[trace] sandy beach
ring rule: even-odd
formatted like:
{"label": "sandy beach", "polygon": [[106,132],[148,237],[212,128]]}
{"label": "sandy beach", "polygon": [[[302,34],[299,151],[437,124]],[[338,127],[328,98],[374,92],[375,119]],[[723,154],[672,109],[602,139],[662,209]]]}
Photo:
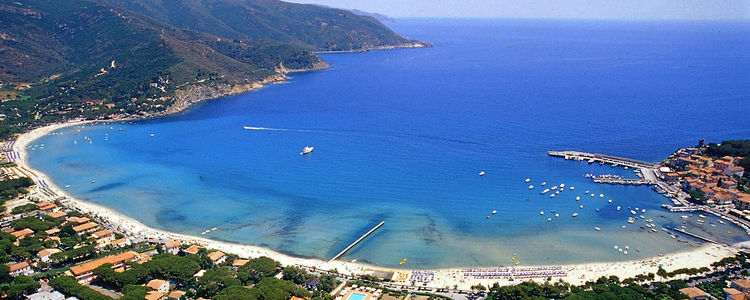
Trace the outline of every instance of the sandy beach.
{"label": "sandy beach", "polygon": [[[43,179],[56,196],[43,193],[42,188],[38,185],[31,189],[32,196],[42,200],[54,200],[63,197],[65,205],[90,215],[95,219],[110,228],[124,234],[133,240],[145,240],[157,242],[164,242],[170,240],[179,240],[184,244],[197,244],[210,248],[237,255],[243,258],[253,258],[261,256],[267,256],[286,265],[293,265],[324,270],[336,270],[340,273],[348,275],[367,274],[375,270],[393,271],[403,275],[408,280],[394,283],[412,286],[410,278],[412,270],[404,269],[392,270],[355,262],[335,261],[330,262],[317,259],[295,257],[274,251],[263,247],[225,242],[155,229],[147,226],[131,218],[105,207],[70,197],[43,173],[29,166],[28,161],[27,145],[39,138],[63,127],[88,125],[93,121],[81,121],[56,124],[35,129],[18,137],[12,148],[18,153],[17,166],[31,171],[36,183]],[[747,247],[747,244],[732,246],[705,244],[690,251],[666,254],[662,256],[622,262],[607,262],[551,266],[565,275],[553,277],[553,282],[562,279],[572,284],[580,284],[605,276],[615,275],[622,279],[641,274],[656,273],[660,266],[669,271],[681,268],[704,267],[725,257],[734,255],[738,251],[737,247]],[[471,286],[476,284],[491,285],[496,282],[502,285],[516,284],[527,279],[517,279],[513,280],[492,278],[477,278],[473,276],[466,276],[465,268],[449,268],[417,271],[430,273],[429,279],[418,282],[417,286],[438,288],[455,287],[466,290]],[[538,266],[515,266],[516,269],[525,268],[545,268]],[[484,268],[471,267],[471,269],[498,269],[497,265]],[[546,275],[533,280],[545,281]]]}

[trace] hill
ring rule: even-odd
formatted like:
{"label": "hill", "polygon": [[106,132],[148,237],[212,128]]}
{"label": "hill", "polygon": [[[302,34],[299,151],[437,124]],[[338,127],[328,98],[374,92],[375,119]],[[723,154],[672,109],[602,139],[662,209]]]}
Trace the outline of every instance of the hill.
{"label": "hill", "polygon": [[235,39],[268,39],[295,45],[316,51],[340,51],[363,50],[394,46],[425,46],[422,42],[407,39],[395,33],[371,16],[359,15],[349,11],[315,5],[290,3],[274,0],[106,0],[109,2],[149,16],[180,28],[195,30],[210,33],[218,36]]}
{"label": "hill", "polygon": [[[364,50],[383,47],[425,45],[400,37],[370,17],[361,17],[341,10],[263,0],[219,0],[209,1],[187,0],[162,1],[76,0],[56,1],[34,0],[22,1],[0,0],[0,95],[5,97],[0,107],[0,133],[7,135],[9,125],[21,129],[51,122],[82,117],[98,119],[149,116],[179,111],[198,101],[251,90],[263,83],[283,79],[286,71],[324,69],[326,65],[312,50]],[[182,18],[193,23],[181,23]]]}

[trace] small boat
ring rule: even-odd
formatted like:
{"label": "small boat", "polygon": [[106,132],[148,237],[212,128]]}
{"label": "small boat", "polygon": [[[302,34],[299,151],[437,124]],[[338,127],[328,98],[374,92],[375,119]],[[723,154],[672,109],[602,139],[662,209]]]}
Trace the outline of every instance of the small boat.
{"label": "small boat", "polygon": [[589,192],[589,190],[587,190],[586,189],[585,194],[588,194]]}
{"label": "small boat", "polygon": [[593,228],[597,231],[598,231],[602,230],[598,227],[595,227]]}
{"label": "small boat", "polygon": [[573,190],[576,188],[572,186],[568,189]]}
{"label": "small boat", "polygon": [[593,197],[596,195],[592,193],[591,192],[590,196]]}
{"label": "small boat", "polygon": [[604,194],[600,194],[599,197],[602,198],[604,197]]}
{"label": "small boat", "polygon": [[577,196],[576,199],[576,201],[579,201],[581,199],[580,196]]}
{"label": "small boat", "polygon": [[717,221],[721,224],[725,224],[725,222],[721,220],[719,220]]}
{"label": "small boat", "polygon": [[530,186],[527,188],[532,189],[535,187],[533,185],[528,185]]}
{"label": "small boat", "polygon": [[65,185],[65,188],[70,188],[70,185]]}
{"label": "small boat", "polygon": [[314,149],[315,148],[311,146],[307,146],[303,148],[302,152],[300,152],[300,155],[303,155],[311,153]]}
{"label": "small boat", "polygon": [[546,184],[546,182],[542,182],[541,185],[541,186],[545,186]]}
{"label": "small boat", "polygon": [[634,223],[636,219],[632,217],[628,217],[627,221],[629,224],[633,224]]}
{"label": "small boat", "polygon": [[556,194],[550,194],[550,198],[554,198]]}
{"label": "small boat", "polygon": [[548,218],[547,220],[549,223],[552,219],[553,218]]}
{"label": "small boat", "polygon": [[552,185],[551,190],[556,190],[557,188],[556,184],[555,186],[553,186]]}
{"label": "small boat", "polygon": [[525,181],[525,182],[529,183],[527,182],[530,182],[530,178],[526,178]]}
{"label": "small boat", "polygon": [[91,182],[92,184],[95,183],[95,180],[91,180],[90,184]]}
{"label": "small boat", "polygon": [[484,176],[485,174],[485,172],[483,171],[481,171],[477,174],[480,176]]}
{"label": "small boat", "polygon": [[557,213],[556,212],[555,217],[559,217],[559,213]]}
{"label": "small boat", "polygon": [[572,217],[577,217],[578,215],[578,213],[576,212],[572,214]]}
{"label": "small boat", "polygon": [[560,188],[564,188],[565,186],[565,184],[563,183],[559,185]]}
{"label": "small boat", "polygon": [[540,215],[544,215],[544,211],[540,211]]}
{"label": "small boat", "polygon": [[618,211],[622,210],[621,209],[620,205],[619,207],[618,205],[616,209],[618,210],[616,211]]}
{"label": "small boat", "polygon": [[612,203],[612,202],[611,198],[609,201],[608,199],[608,203]]}
{"label": "small boat", "polygon": [[152,133],[149,135],[152,137],[154,137],[154,134]]}
{"label": "small boat", "polygon": [[546,189],[542,191],[541,194],[545,194],[545,193],[549,192],[549,189]]}
{"label": "small boat", "polygon": [[585,207],[582,205],[580,205],[579,208],[582,209]]}
{"label": "small boat", "polygon": [[600,212],[600,209],[596,209],[596,212]]}
{"label": "small boat", "polygon": [[493,210],[492,213],[492,214],[496,214],[497,212],[497,210]]}
{"label": "small boat", "polygon": [[632,210],[630,211],[632,215],[636,215],[638,213],[636,211]]}
{"label": "small boat", "polygon": [[699,217],[704,219],[707,217],[704,215],[700,214]]}

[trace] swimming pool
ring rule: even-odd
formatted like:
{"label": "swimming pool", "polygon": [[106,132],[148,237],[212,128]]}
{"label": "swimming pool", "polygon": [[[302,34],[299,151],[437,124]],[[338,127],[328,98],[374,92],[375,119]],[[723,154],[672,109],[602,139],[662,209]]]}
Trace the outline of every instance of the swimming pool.
{"label": "swimming pool", "polygon": [[360,293],[355,292],[351,294],[345,299],[348,300],[364,300],[367,295]]}

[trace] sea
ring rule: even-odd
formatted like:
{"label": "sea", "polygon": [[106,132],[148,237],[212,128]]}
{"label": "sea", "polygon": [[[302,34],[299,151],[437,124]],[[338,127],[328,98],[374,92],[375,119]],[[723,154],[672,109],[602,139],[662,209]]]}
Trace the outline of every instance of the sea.
{"label": "sea", "polygon": [[[738,227],[692,213],[671,213],[659,207],[672,202],[649,187],[596,184],[584,174],[613,174],[636,179],[634,170],[547,156],[549,150],[573,150],[609,154],[657,163],[679,148],[695,146],[702,137],[709,142],[750,138],[750,23],[709,21],[636,21],[453,19],[404,19],[387,25],[406,37],[433,43],[435,47],[319,55],[332,66],[327,70],[292,74],[287,84],[273,84],[254,92],[204,102],[181,114],[150,120],[65,128],[35,141],[29,146],[31,166],[43,172],[74,197],[109,207],[152,227],[214,239],[262,246],[294,256],[329,259],[381,221],[386,223],[340,258],[386,267],[422,269],[477,266],[544,265],[633,260],[694,249],[699,241],[688,237],[674,238],[660,228],[683,226],[688,231],[728,244],[749,240],[750,236]],[[565,184],[565,189],[553,198],[541,190]],[[640,228],[652,219],[657,233]],[[300,155],[304,146],[314,146],[312,154]]]}

